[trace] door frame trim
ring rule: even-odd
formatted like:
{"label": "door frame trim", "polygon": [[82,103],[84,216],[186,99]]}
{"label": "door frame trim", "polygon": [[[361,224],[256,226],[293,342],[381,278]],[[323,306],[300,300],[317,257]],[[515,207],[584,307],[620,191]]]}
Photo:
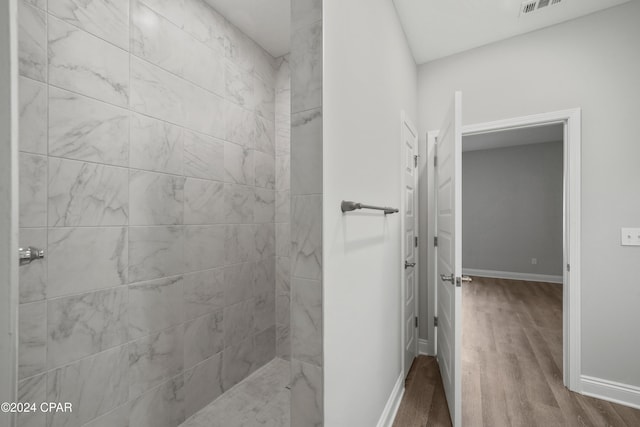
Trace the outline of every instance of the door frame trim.
{"label": "door frame trim", "polygon": [[[404,231],[405,223],[405,217],[404,212],[406,206],[404,192],[404,168],[401,166],[400,173],[400,256],[400,261],[401,307],[400,311],[401,317],[401,350],[400,354],[401,358],[402,376],[404,377],[407,368],[404,361],[405,341],[405,288],[404,283],[405,277],[404,260],[404,251],[405,235]],[[416,127],[403,109],[401,112],[400,154],[401,163],[402,161],[404,152],[403,148],[404,142],[404,127],[408,127],[415,136],[415,153],[419,155],[419,135]],[[415,316],[419,318],[419,274],[420,270],[419,253],[419,247],[416,248],[415,257],[416,266],[413,267],[415,272],[414,291]],[[415,224],[415,236],[419,237],[420,233],[419,226],[419,175],[420,167],[415,167],[415,192],[414,196]],[[415,342],[415,356],[417,357],[419,353],[419,328],[416,328]]]}
{"label": "door frame trim", "polygon": [[[570,390],[582,393],[581,380],[581,250],[581,108],[569,109],[462,126],[463,136],[493,132],[503,130],[564,123],[563,160],[564,213],[563,242],[564,265],[563,272],[563,382]],[[432,319],[436,311],[437,304],[435,291],[436,277],[434,254],[428,257],[428,266],[434,274],[428,274],[429,313],[429,337],[436,337]],[[431,185],[434,181],[434,168],[430,166],[427,170],[428,190],[428,214],[434,214],[434,197]],[[427,132],[427,143],[428,165],[433,165],[435,152],[434,148],[435,138],[439,132],[435,130]],[[435,233],[433,217],[429,222],[427,240],[432,243]],[[434,355],[437,350],[436,339],[429,339],[429,352]],[[566,268],[567,264],[571,266],[569,273]]]}

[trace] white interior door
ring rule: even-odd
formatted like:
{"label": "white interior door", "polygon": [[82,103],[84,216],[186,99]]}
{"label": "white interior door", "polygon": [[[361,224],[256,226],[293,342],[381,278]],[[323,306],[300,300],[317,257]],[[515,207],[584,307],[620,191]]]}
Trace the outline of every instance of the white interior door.
{"label": "white interior door", "polygon": [[414,127],[403,114],[402,123],[402,199],[403,206],[402,213],[403,217],[402,224],[402,253],[403,267],[402,282],[403,290],[402,294],[403,306],[403,339],[404,375],[406,376],[417,353],[418,333],[417,310],[417,282],[418,278],[417,233],[418,216],[417,211],[418,202],[417,195],[418,170],[417,165],[418,143],[417,133]]}
{"label": "white interior door", "polygon": [[448,112],[440,129],[436,144],[437,159],[436,174],[437,196],[437,205],[436,226],[438,243],[437,250],[437,320],[437,358],[443,382],[448,405],[454,427],[461,426],[461,356],[462,334],[461,309],[462,258],[461,235],[461,198],[462,194],[461,179],[462,152],[461,111],[461,93],[456,91],[453,103]]}

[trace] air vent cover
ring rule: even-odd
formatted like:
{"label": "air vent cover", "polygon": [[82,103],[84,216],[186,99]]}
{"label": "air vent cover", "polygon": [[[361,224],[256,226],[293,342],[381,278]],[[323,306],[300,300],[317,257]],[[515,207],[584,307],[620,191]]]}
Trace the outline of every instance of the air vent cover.
{"label": "air vent cover", "polygon": [[542,8],[545,8],[550,5],[552,6],[561,3],[562,0],[529,0],[521,3],[520,14],[521,17],[532,13]]}

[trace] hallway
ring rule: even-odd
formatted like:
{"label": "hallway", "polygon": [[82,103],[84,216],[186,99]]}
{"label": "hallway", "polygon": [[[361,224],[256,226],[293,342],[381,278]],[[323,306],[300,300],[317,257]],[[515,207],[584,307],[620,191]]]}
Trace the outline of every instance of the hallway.
{"label": "hallway", "polygon": [[[463,423],[464,427],[485,426],[640,426],[640,410],[588,397],[568,391],[562,383],[562,286],[555,284],[474,277],[474,281],[463,288],[463,351],[462,355],[463,373]],[[415,362],[407,379],[406,392],[393,427],[427,426],[448,426],[450,421],[442,416],[446,404],[437,366],[433,358],[421,356]]]}

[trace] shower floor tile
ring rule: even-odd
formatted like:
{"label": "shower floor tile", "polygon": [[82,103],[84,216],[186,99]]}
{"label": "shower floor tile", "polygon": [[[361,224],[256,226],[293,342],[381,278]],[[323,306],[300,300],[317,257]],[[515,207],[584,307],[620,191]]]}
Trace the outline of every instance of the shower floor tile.
{"label": "shower floor tile", "polygon": [[207,406],[185,421],[181,427],[286,427],[290,427],[290,391],[288,387],[290,383],[290,366],[289,362],[276,358],[241,382]]}

